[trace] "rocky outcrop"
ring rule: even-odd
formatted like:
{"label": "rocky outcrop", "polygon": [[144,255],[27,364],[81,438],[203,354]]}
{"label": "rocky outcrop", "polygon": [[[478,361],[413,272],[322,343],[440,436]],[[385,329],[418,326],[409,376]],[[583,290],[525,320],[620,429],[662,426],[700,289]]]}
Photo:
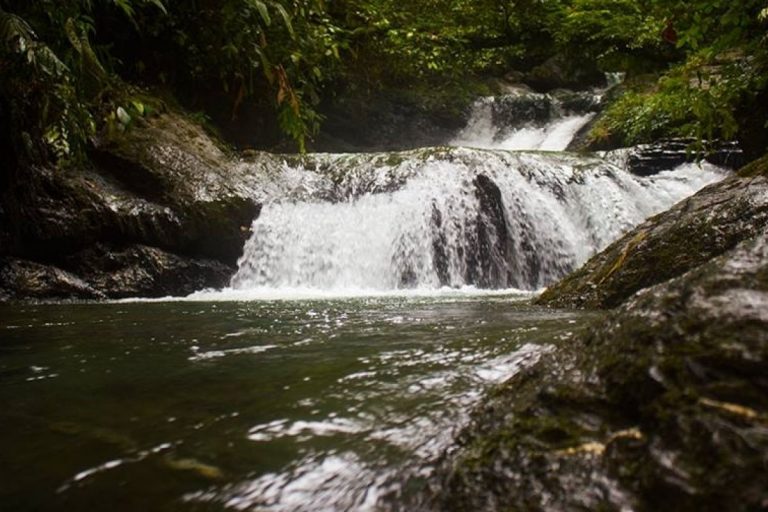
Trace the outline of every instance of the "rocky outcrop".
{"label": "rocky outcrop", "polygon": [[762,229],[756,236],[680,277],[638,293],[622,307],[553,350],[535,366],[513,377],[491,396],[475,414],[473,423],[460,437],[456,451],[444,461],[436,479],[431,505],[442,510],[617,510],[745,511],[763,509],[768,501],[768,473],[765,469],[768,437],[768,230]]}
{"label": "rocky outcrop", "polygon": [[588,261],[583,267],[548,289],[537,300],[537,304],[571,308],[611,308],[619,305],[636,291],[677,276],[727,251],[740,242],[756,235],[768,222],[768,156],[744,168],[739,174],[704,189],[665,212],[650,219],[633,230]]}
{"label": "rocky outcrop", "polygon": [[138,244],[123,248],[100,244],[69,257],[68,267],[73,269],[101,294],[113,298],[185,295],[207,288],[219,288],[227,285],[232,273],[232,267],[218,260],[183,257],[156,248]]}
{"label": "rocky outcrop", "polygon": [[[138,120],[126,133],[100,138],[93,146],[90,163],[74,169],[21,168],[2,190],[0,213],[5,229],[0,256],[5,257],[0,284],[7,298],[86,298],[179,295],[204,287],[225,285],[240,254],[252,220],[259,214],[263,180],[254,170],[259,166],[242,166],[197,125],[178,113],[168,112]],[[261,155],[272,163],[274,157]]]}
{"label": "rocky outcrop", "polygon": [[105,297],[81,278],[71,273],[50,265],[44,265],[30,261],[13,258],[3,258],[0,262],[0,301],[23,299],[101,299]]}
{"label": "rocky outcrop", "polygon": [[702,155],[704,161],[723,167],[732,169],[741,167],[745,163],[743,153],[736,142],[726,143],[715,143],[706,154],[700,155],[691,149],[695,141],[688,139],[667,139],[651,144],[638,145],[629,150],[626,157],[626,167],[628,171],[640,176],[648,176],[656,174],[662,171],[672,169],[682,164],[693,162]]}
{"label": "rocky outcrop", "polygon": [[14,300],[35,299],[44,300],[67,299],[89,300],[112,298],[180,296],[207,288],[220,288],[227,284],[232,273],[232,267],[219,261],[179,256],[157,248],[137,244],[122,248],[98,244],[90,248],[69,256],[62,260],[61,265],[67,267],[70,272],[51,264],[46,265],[17,258],[7,258],[0,262],[0,300]]}

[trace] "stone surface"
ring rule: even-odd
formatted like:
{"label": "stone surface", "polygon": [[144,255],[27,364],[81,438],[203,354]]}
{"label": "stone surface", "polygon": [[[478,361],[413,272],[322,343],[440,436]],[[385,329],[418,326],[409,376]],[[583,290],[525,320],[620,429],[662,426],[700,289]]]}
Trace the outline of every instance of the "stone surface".
{"label": "stone surface", "polygon": [[411,91],[405,95],[384,90],[374,95],[355,93],[338,98],[334,101],[322,106],[322,113],[326,118],[319,134],[310,145],[313,151],[326,152],[373,152],[406,150],[443,144],[464,126],[468,117],[469,97],[457,97],[441,105],[428,104],[419,92]]}
{"label": "stone surface", "polygon": [[768,281],[768,231],[762,230],[753,238],[676,279],[642,291],[624,305],[582,332],[574,333],[534,367],[513,377],[493,394],[475,414],[472,425],[460,436],[457,449],[442,462],[425,507],[446,510],[678,510],[682,511],[763,510],[768,503]]}
{"label": "stone surface", "polygon": [[175,295],[187,295],[206,288],[220,288],[227,285],[231,276],[236,269],[217,260],[185,258],[153,247],[141,245],[132,245],[124,248],[107,246],[99,244],[70,257],[68,267],[72,269],[100,293],[109,298],[144,297],[159,297]]}
{"label": "stone surface", "polygon": [[76,275],[53,266],[40,264],[35,262],[14,258],[1,258],[0,263],[0,301],[23,299],[101,299],[106,297]]}
{"label": "stone surface", "polygon": [[[226,273],[232,274],[253,220],[259,213],[267,179],[265,170],[279,167],[279,157],[258,153],[247,166],[220,147],[203,129],[180,114],[171,111],[140,119],[125,133],[101,137],[92,151],[93,164],[85,164],[78,168],[60,169],[25,167],[7,177],[0,194],[0,217],[2,221],[0,256],[26,262],[24,267],[3,275],[0,285],[15,299],[46,297],[59,298],[63,296],[83,298],[171,295],[186,294],[200,287],[226,284]],[[79,255],[93,255],[99,252],[123,263],[115,276],[108,278],[99,270],[104,258],[90,260],[95,266],[91,268],[77,262]],[[83,292],[53,284],[62,283],[60,271],[68,272],[97,292]],[[38,264],[35,273],[40,279],[28,279],[32,263]]]}
{"label": "stone surface", "polygon": [[[668,139],[652,144],[646,144],[633,147],[628,153],[626,163],[627,170],[639,176],[649,176],[678,166],[682,164],[695,161],[699,157],[691,147],[694,141],[687,139]],[[741,167],[745,163],[743,153],[736,143],[721,143],[715,145],[708,154],[703,156],[704,160],[716,165],[732,169]]]}
{"label": "stone surface", "polygon": [[540,92],[546,92],[556,89],[586,89],[593,86],[602,86],[606,84],[606,76],[594,65],[584,65],[584,63],[573,63],[563,56],[555,56],[525,73],[523,80],[525,84]]}
{"label": "stone surface", "polygon": [[616,307],[638,290],[677,276],[732,248],[738,243],[755,235],[768,223],[768,158],[764,158],[743,169],[739,174],[704,189],[665,212],[648,220],[595,256],[578,270],[548,289],[538,298],[536,303],[555,307],[606,308]]}

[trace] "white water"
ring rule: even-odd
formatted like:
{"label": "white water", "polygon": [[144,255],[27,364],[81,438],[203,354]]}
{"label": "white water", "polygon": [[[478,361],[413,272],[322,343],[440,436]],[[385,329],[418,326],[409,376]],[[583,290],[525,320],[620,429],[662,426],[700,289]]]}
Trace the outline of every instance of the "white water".
{"label": "white water", "polygon": [[564,151],[576,134],[581,129],[594,117],[595,113],[561,113],[558,103],[545,95],[531,95],[540,97],[542,102],[546,102],[548,110],[554,110],[553,118],[546,122],[524,121],[510,125],[499,125],[494,119],[494,112],[505,105],[500,103],[500,98],[492,97],[482,98],[473,104],[471,116],[467,125],[449,144],[454,146],[488,149]]}
{"label": "white water", "polygon": [[[312,290],[350,295],[403,289],[434,290],[472,286],[535,290],[551,284],[648,216],[663,210],[706,185],[722,178],[724,173],[711,165],[689,165],[641,179],[604,160],[566,155],[520,153],[459,149],[411,156],[398,166],[370,170],[396,181],[406,175],[405,184],[391,192],[347,196],[336,202],[313,199],[269,204],[252,226],[253,234],[247,244],[228,293],[234,298],[250,294],[270,296],[272,290],[291,290],[302,294]],[[484,220],[475,180],[481,174],[494,181],[502,196],[504,234],[495,229],[492,221]],[[478,237],[479,225],[485,226],[485,242]]]}
{"label": "white water", "polygon": [[594,94],[553,96],[528,93],[478,99],[466,128],[451,142],[454,147],[385,154],[311,155],[293,164],[284,164],[273,185],[278,201],[265,203],[228,290],[193,294],[190,300],[232,300],[377,295],[397,293],[420,294],[476,293],[481,288],[529,292],[542,289],[567,274],[637,224],[725,176],[725,172],[708,164],[688,164],[646,178],[627,173],[622,151],[597,156],[513,151],[509,150],[563,150],[593,115],[572,108],[587,109],[599,99],[599,91]]}

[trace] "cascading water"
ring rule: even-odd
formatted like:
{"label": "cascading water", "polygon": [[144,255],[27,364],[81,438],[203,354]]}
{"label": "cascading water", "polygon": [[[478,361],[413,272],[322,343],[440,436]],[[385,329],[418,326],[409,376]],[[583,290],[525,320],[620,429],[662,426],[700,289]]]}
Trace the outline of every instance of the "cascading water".
{"label": "cascading water", "polygon": [[[284,290],[347,294],[413,289],[423,291],[467,287],[534,291],[546,286],[568,273],[630,228],[726,175],[721,169],[707,164],[688,164],[649,176],[636,176],[626,170],[626,151],[621,150],[598,157],[563,153],[577,131],[593,117],[604,91],[578,93],[563,91],[550,95],[511,90],[508,95],[478,99],[466,126],[447,147],[396,153],[331,155],[317,154],[286,162],[272,185],[278,202],[267,202],[254,225],[229,291],[241,293]],[[557,150],[553,153],[509,150]]]}
{"label": "cascading water", "polygon": [[549,95],[526,92],[518,92],[502,96],[481,98],[474,103],[469,121],[449,144],[453,146],[471,147],[489,149],[564,151],[577,133],[595,116],[594,110],[601,100],[603,91],[582,93],[571,93],[563,98]]}
{"label": "cascading water", "polygon": [[[304,170],[307,182],[294,188],[301,190],[301,200],[268,204],[253,225],[253,235],[247,243],[231,288],[242,290],[267,289],[365,290],[378,291],[405,288],[429,289],[466,286],[536,290],[563,276],[631,227],[723,176],[723,172],[711,165],[689,165],[648,177],[636,177],[604,159],[566,154],[543,154],[442,148],[401,153],[394,163],[380,156],[328,156],[314,171]],[[305,183],[311,183],[319,199],[313,199]]]}

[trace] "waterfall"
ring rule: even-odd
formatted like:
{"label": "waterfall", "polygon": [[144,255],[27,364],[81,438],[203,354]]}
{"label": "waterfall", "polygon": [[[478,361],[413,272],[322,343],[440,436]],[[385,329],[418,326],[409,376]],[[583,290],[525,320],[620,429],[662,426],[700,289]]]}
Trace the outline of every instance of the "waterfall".
{"label": "waterfall", "polygon": [[235,289],[395,290],[404,288],[429,289],[466,286],[536,290],[565,275],[636,224],[724,176],[723,171],[709,164],[689,164],[648,177],[634,176],[611,162],[619,160],[559,153],[533,153],[454,148],[439,148],[384,155],[313,155],[298,171],[291,166],[290,176],[304,176],[285,200],[265,205],[260,217],[255,221],[231,286]]}
{"label": "waterfall", "polygon": [[473,104],[467,125],[451,140],[449,145],[489,149],[564,151],[577,132],[587,124],[595,115],[595,111],[602,98],[603,90],[582,93],[566,92],[556,95],[518,91],[502,96],[480,98]]}
{"label": "waterfall", "polygon": [[709,164],[687,164],[646,177],[627,172],[627,150],[589,156],[562,153],[576,133],[593,117],[604,91],[541,94],[511,89],[507,95],[478,99],[467,124],[446,147],[380,154],[318,154],[287,158],[270,186],[276,201],[267,201],[255,222],[230,287],[236,291],[314,290],[335,293],[354,291],[431,290],[466,287],[536,291],[563,277],[638,223],[725,176],[725,171]]}

